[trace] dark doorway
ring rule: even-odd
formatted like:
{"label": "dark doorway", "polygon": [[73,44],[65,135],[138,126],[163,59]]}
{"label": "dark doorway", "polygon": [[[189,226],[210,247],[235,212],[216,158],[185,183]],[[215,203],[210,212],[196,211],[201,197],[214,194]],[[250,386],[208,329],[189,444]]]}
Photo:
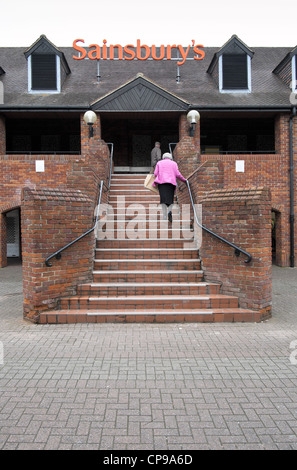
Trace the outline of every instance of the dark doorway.
{"label": "dark doorway", "polygon": [[136,116],[129,116],[101,115],[102,135],[102,139],[106,142],[110,142],[114,144],[114,164],[118,167],[150,167],[150,153],[156,141],[161,142],[161,150],[162,154],[169,151],[169,144],[178,142],[179,138],[178,124],[179,120],[177,115],[156,116],[148,115],[144,116],[140,113]]}
{"label": "dark doorway", "polygon": [[20,210],[21,209],[17,208],[6,213],[6,229],[7,251],[7,259],[13,259],[11,258],[21,259],[21,229],[20,214]]}

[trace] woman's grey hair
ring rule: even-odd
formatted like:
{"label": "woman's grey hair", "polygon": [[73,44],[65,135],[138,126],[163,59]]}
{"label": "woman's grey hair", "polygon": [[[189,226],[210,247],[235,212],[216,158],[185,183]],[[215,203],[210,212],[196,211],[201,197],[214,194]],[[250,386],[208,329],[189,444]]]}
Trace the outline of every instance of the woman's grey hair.
{"label": "woman's grey hair", "polygon": [[171,153],[167,152],[168,153],[164,153],[162,157],[162,159],[163,159],[167,158],[172,160],[173,158]]}

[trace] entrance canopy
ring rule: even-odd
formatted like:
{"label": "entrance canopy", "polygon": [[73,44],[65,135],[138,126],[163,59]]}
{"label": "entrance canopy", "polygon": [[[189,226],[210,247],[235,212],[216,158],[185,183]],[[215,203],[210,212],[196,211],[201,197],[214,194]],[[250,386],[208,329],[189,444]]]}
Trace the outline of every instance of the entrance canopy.
{"label": "entrance canopy", "polygon": [[189,107],[189,103],[175,95],[162,88],[145,77],[141,74],[138,74],[135,78],[122,86],[99,99],[91,104],[92,110],[99,112],[108,112],[112,111],[119,112],[129,112],[154,111],[158,112],[163,111],[186,111]]}
{"label": "entrance canopy", "polygon": [[96,101],[92,103],[91,108],[101,114],[102,126],[102,138],[106,141],[114,143],[114,149],[115,171],[147,171],[150,167],[150,154],[155,142],[160,141],[162,153],[169,151],[169,144],[178,142],[178,116],[189,109],[189,103],[164,89],[139,73],[134,79]]}

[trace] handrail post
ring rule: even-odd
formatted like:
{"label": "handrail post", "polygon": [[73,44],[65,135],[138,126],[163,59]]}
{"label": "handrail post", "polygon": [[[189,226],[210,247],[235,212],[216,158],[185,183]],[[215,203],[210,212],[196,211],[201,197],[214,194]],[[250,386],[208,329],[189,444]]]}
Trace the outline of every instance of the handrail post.
{"label": "handrail post", "polygon": [[247,252],[242,249],[231,242],[225,239],[219,235],[207,228],[201,224],[200,225],[194,204],[189,182],[188,180],[186,181],[190,197],[191,203],[196,221],[197,225],[202,229],[216,238],[234,248],[236,257],[237,256],[241,255],[239,254],[241,253],[247,256],[247,260],[246,258],[245,263],[249,263],[252,259],[252,256]]}
{"label": "handrail post", "polygon": [[56,259],[60,259],[62,255],[61,254],[62,252],[83,238],[90,233],[94,231],[97,225],[99,217],[99,210],[101,202],[102,192],[104,183],[102,179],[100,183],[100,188],[98,202],[96,213],[95,222],[93,227],[74,240],[58,250],[48,257],[46,258],[45,263],[46,267],[50,267],[53,265],[49,262],[52,258],[56,257]]}

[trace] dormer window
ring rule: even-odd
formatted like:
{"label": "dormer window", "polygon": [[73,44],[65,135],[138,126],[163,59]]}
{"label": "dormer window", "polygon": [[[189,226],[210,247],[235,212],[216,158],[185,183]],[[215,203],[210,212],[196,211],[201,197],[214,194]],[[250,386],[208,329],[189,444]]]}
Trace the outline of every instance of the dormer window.
{"label": "dormer window", "polygon": [[273,71],[290,89],[294,92],[297,90],[297,46],[291,51],[290,51],[276,67]]}
{"label": "dormer window", "polygon": [[251,62],[254,52],[247,46],[235,35],[215,54],[208,68],[207,72],[212,75],[217,83],[221,93],[250,93],[252,89],[251,70]]}
{"label": "dormer window", "polygon": [[61,91],[62,85],[67,75],[70,74],[70,69],[63,53],[55,46],[43,35],[25,52],[25,56],[28,62],[28,93],[60,93]]}
{"label": "dormer window", "polygon": [[292,91],[294,91],[294,93],[297,89],[297,57],[295,54],[292,58]]}
{"label": "dormer window", "polygon": [[60,63],[59,56],[52,54],[41,54],[33,53],[29,58],[28,66],[29,72],[29,91],[34,92],[42,91],[45,92],[60,92],[60,78],[58,72],[60,68]]}
{"label": "dormer window", "polygon": [[220,92],[251,92],[251,62],[250,57],[246,54],[230,54],[226,53],[221,55],[219,59]]}

